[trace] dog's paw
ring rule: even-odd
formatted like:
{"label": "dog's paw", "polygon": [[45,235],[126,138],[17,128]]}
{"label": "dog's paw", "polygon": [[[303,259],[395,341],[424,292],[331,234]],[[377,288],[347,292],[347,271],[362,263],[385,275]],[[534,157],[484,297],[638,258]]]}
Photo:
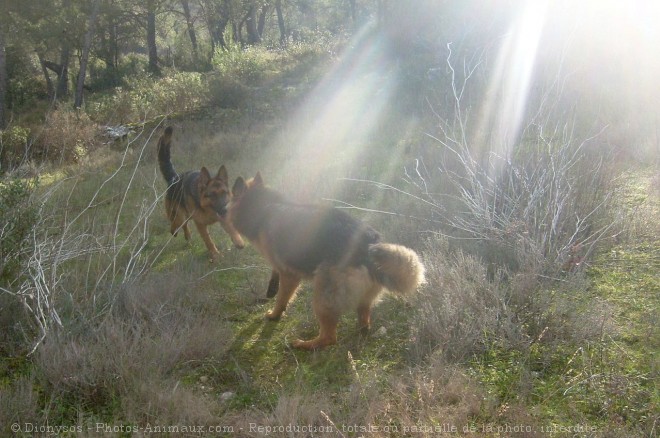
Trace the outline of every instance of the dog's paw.
{"label": "dog's paw", "polygon": [[270,321],[278,321],[281,319],[282,313],[278,313],[273,311],[270,311],[265,314],[265,318]]}
{"label": "dog's paw", "polygon": [[317,337],[317,338],[310,340],[306,341],[302,340],[296,340],[291,343],[291,346],[294,348],[312,351],[324,348],[328,346],[336,343],[336,339],[326,338],[321,338]]}
{"label": "dog's paw", "polygon": [[308,346],[307,347],[309,341],[304,341],[299,339],[292,342],[291,345],[293,348],[302,349],[309,349]]}

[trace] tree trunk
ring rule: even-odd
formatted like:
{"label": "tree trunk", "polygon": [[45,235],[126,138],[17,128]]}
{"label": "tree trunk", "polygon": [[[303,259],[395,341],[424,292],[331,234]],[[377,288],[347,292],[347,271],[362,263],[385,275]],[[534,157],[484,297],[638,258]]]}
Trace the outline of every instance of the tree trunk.
{"label": "tree trunk", "polygon": [[95,0],[92,5],[92,9],[90,12],[88,27],[84,37],[81,59],[80,60],[80,68],[76,88],[74,103],[74,108],[78,109],[81,107],[83,99],[83,90],[86,71],[92,40],[95,30],[96,22],[100,5],[100,0]]}
{"label": "tree trunk", "polygon": [[[59,67],[56,71],[58,75],[57,85],[55,95],[54,94],[55,99],[60,99],[65,98],[68,94],[69,89],[68,86],[68,68],[70,57],[70,43],[65,35],[61,46]],[[62,1],[61,9],[65,11],[65,14],[70,14],[71,4],[70,0]]]}
{"label": "tree trunk", "polygon": [[119,65],[119,47],[117,29],[117,24],[113,21],[110,26],[109,30],[110,48],[112,52],[112,63],[113,69],[117,69]]}
{"label": "tree trunk", "polygon": [[276,0],[275,6],[277,17],[278,25],[280,33],[280,43],[282,46],[286,45],[286,37],[285,24],[283,15],[282,10],[281,0]]}
{"label": "tree trunk", "polygon": [[58,76],[57,86],[55,96],[56,99],[61,99],[67,96],[69,88],[68,85],[68,66],[70,58],[70,49],[68,41],[63,41],[60,53],[60,61],[57,72]]}
{"label": "tree trunk", "polygon": [[260,41],[263,37],[263,33],[265,28],[266,18],[268,13],[270,9],[270,6],[266,4],[266,5],[262,6],[261,12],[260,12],[257,25],[257,31]]}
{"label": "tree trunk", "polygon": [[248,35],[248,44],[252,45],[259,43],[260,39],[257,28],[257,10],[255,6],[250,6],[245,22],[246,22],[246,28]]}
{"label": "tree trunk", "polygon": [[149,63],[148,68],[151,73],[155,74],[159,74],[160,72],[158,65],[158,58],[156,40],[156,8],[154,0],[147,0],[147,43]]}
{"label": "tree trunk", "polygon": [[242,37],[242,28],[243,22],[236,24],[236,22],[232,21],[232,34],[234,43],[238,43],[242,46],[244,45]]}
{"label": "tree trunk", "polygon": [[5,47],[4,34],[4,30],[2,26],[2,20],[0,20],[0,131],[6,127],[7,114],[6,116],[6,100],[7,78],[6,58]]}
{"label": "tree trunk", "polygon": [[186,21],[187,28],[192,47],[194,60],[197,61],[198,47],[196,33],[194,27],[193,21],[191,16],[189,4],[188,0],[180,0],[183,10]]}
{"label": "tree trunk", "polygon": [[224,33],[229,20],[229,15],[226,1],[221,4],[214,3],[207,0],[199,3],[202,8],[206,22],[211,44],[211,48],[209,60],[211,60],[215,52],[217,44],[225,50],[227,47],[224,37]]}
{"label": "tree trunk", "polygon": [[357,15],[356,0],[349,0],[349,11],[352,23],[353,29],[356,30],[358,26],[357,23]]}
{"label": "tree trunk", "polygon": [[116,86],[118,82],[117,73],[118,59],[117,26],[112,17],[108,17],[109,21],[106,28],[102,31],[100,33],[102,37],[102,45],[101,56],[106,65],[106,72],[105,74],[108,82],[107,85]]}
{"label": "tree trunk", "polygon": [[40,53],[36,53],[43,72],[46,82],[47,88],[47,92],[50,99],[54,99],[54,89],[53,84],[48,71],[47,61],[45,61],[43,57]]}

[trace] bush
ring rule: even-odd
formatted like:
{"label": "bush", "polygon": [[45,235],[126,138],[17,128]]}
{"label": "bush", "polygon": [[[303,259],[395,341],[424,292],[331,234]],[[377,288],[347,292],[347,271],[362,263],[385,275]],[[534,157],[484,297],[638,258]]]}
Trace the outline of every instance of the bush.
{"label": "bush", "polygon": [[65,330],[51,330],[35,355],[35,361],[46,388],[59,400],[65,400],[75,406],[92,406],[99,408],[122,409],[115,412],[127,421],[144,422],[206,424],[217,419],[211,412],[212,401],[189,385],[181,383],[178,371],[182,365],[216,361],[226,353],[231,341],[231,333],[226,323],[218,320],[217,315],[201,310],[209,305],[205,297],[189,296],[180,292],[189,286],[180,275],[154,275],[143,281],[123,285],[117,288],[109,287],[98,293],[93,301],[79,303],[74,311],[75,318],[65,318],[67,325]]}
{"label": "bush", "polygon": [[239,45],[230,45],[228,49],[217,48],[212,60],[213,66],[220,74],[240,80],[248,84],[257,84],[262,79],[269,61],[269,57],[264,49],[249,47],[245,49],[241,49]]}
{"label": "bush", "polygon": [[126,85],[115,89],[114,93],[97,98],[89,102],[86,109],[91,118],[103,124],[121,124],[152,119],[156,116],[180,112],[194,111],[205,105],[208,99],[208,86],[201,73],[187,72],[176,72],[160,78],[153,78],[141,75],[126,81]]}
{"label": "bush", "polygon": [[24,261],[29,255],[29,238],[37,219],[37,211],[31,201],[31,197],[34,185],[22,180],[8,180],[0,184],[0,222],[2,226],[0,230],[0,286],[5,287],[16,280]]}
{"label": "bush", "polygon": [[33,189],[36,183],[17,179],[11,179],[0,182],[0,250],[0,354],[10,355],[15,351],[22,351],[24,347],[21,342],[28,331],[31,335],[31,322],[27,321],[24,309],[24,298],[21,294],[20,285],[24,280],[27,265],[34,252],[32,237],[37,226],[38,216],[38,211],[32,200]]}
{"label": "bush", "polygon": [[608,183],[612,177],[602,157],[587,152],[584,143],[580,144],[569,138],[547,143],[541,131],[535,144],[519,144],[510,159],[493,158],[488,165],[500,170],[495,176],[472,159],[466,148],[456,149],[459,165],[446,171],[455,190],[459,212],[444,213],[449,225],[462,232],[464,236],[480,242],[479,254],[488,261],[513,270],[537,270],[540,274],[550,275],[580,267],[593,250],[614,228],[615,224],[609,215],[612,210],[607,207],[614,200]]}
{"label": "bush", "polygon": [[605,323],[610,311],[604,303],[585,294],[590,284],[583,273],[574,273],[557,282],[544,277],[531,267],[515,272],[508,272],[502,269],[490,273],[486,263],[460,249],[451,248],[445,239],[433,238],[428,241],[424,255],[428,285],[415,296],[415,304],[418,314],[413,323],[413,334],[418,356],[422,359],[441,353],[443,358],[452,362],[462,362],[493,349],[493,344],[506,351],[512,350],[527,355],[535,344],[553,351],[563,345],[581,345],[601,338],[611,327]]}
{"label": "bush", "polygon": [[62,108],[58,108],[46,115],[46,120],[41,131],[33,142],[31,155],[37,159],[59,163],[77,163],[91,150],[95,148],[98,131],[98,127],[85,113]]}
{"label": "bush", "polygon": [[0,132],[0,169],[3,173],[16,167],[29,158],[29,140],[30,130],[19,126],[12,126],[7,129]]}
{"label": "bush", "polygon": [[172,112],[182,112],[193,111],[199,108],[206,103],[208,92],[208,87],[201,74],[193,72],[177,72],[172,75],[166,76],[154,84],[151,104],[159,114],[164,114]]}
{"label": "bush", "polygon": [[512,315],[507,305],[508,291],[504,282],[499,278],[489,282],[485,265],[473,256],[466,254],[462,250],[451,251],[443,239],[431,239],[428,243],[424,256],[428,285],[415,296],[415,307],[420,314],[414,319],[413,328],[418,357],[422,358],[433,352],[441,351],[446,359],[459,362],[486,350],[487,336],[503,334],[512,341],[519,336],[512,336],[518,329],[511,323]]}
{"label": "bush", "polygon": [[222,108],[230,108],[234,109],[243,108],[247,103],[249,96],[249,91],[248,87],[233,78],[223,75],[214,75],[209,81],[209,105],[216,106]]}
{"label": "bush", "polygon": [[[538,116],[521,129],[519,135],[512,138],[493,133],[481,133],[483,121],[470,120],[465,89],[467,83],[460,84],[451,76],[453,95],[446,95],[447,102],[454,101],[454,109],[444,107],[443,115],[434,114],[439,120],[439,130],[434,138],[437,148],[433,155],[418,161],[418,166],[409,173],[409,181],[419,189],[419,195],[431,209],[430,215],[440,226],[440,233],[468,242],[464,246],[485,260],[491,271],[502,267],[514,271],[533,271],[550,277],[581,267],[600,243],[618,233],[612,183],[614,178],[613,156],[604,152],[594,136],[583,140],[577,137],[573,123]],[[545,114],[546,108],[540,107],[537,114]],[[475,70],[468,70],[466,82]],[[543,126],[537,120],[546,120]]]}

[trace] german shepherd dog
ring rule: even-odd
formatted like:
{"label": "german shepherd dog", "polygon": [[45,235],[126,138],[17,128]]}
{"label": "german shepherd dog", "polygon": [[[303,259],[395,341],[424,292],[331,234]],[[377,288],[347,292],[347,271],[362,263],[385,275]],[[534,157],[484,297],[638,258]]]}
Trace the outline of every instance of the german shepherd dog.
{"label": "german shepherd dog", "polygon": [[207,168],[203,166],[200,171],[188,171],[180,175],[176,172],[171,161],[170,152],[173,128],[168,126],[158,141],[158,155],[159,167],[168,185],[165,200],[166,213],[171,225],[169,230],[175,237],[179,230],[183,228],[185,240],[189,240],[191,236],[188,226],[188,221],[192,218],[210,254],[211,261],[216,261],[220,254],[209,234],[207,226],[219,222],[237,248],[244,248],[244,243],[241,237],[231,226],[226,219],[227,207],[231,197],[228,184],[228,175],[224,164],[213,178]]}
{"label": "german shepherd dog", "polygon": [[339,209],[325,206],[297,204],[286,199],[282,194],[265,186],[261,174],[257,173],[255,177],[246,181],[241,176],[237,178],[232,189],[233,196],[227,217],[236,230],[250,241],[272,266],[272,272],[266,295],[270,297],[277,295],[274,308],[265,315],[268,320],[279,320],[303,278],[313,279],[313,308],[321,330],[316,338],[308,341],[298,340],[293,342],[293,347],[311,350],[325,347],[336,343],[338,321],[343,312],[357,309],[358,328],[364,332],[370,329],[371,310],[384,288],[402,295],[411,295],[424,281],[424,268],[416,252],[403,246],[381,242],[380,234],[368,225]]}

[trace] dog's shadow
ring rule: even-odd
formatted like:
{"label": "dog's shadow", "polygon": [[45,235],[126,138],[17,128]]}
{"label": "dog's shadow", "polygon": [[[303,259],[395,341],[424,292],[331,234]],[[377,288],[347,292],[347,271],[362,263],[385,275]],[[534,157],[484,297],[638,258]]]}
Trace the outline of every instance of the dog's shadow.
{"label": "dog's shadow", "polygon": [[[254,359],[258,359],[268,354],[268,348],[278,328],[278,322],[270,321],[265,318],[265,312],[259,311],[259,315],[252,315],[248,317],[253,320],[237,332],[228,350],[229,354],[236,356],[248,355]],[[272,300],[264,298],[256,298],[253,305],[255,309],[262,309],[263,305],[272,301]]]}

